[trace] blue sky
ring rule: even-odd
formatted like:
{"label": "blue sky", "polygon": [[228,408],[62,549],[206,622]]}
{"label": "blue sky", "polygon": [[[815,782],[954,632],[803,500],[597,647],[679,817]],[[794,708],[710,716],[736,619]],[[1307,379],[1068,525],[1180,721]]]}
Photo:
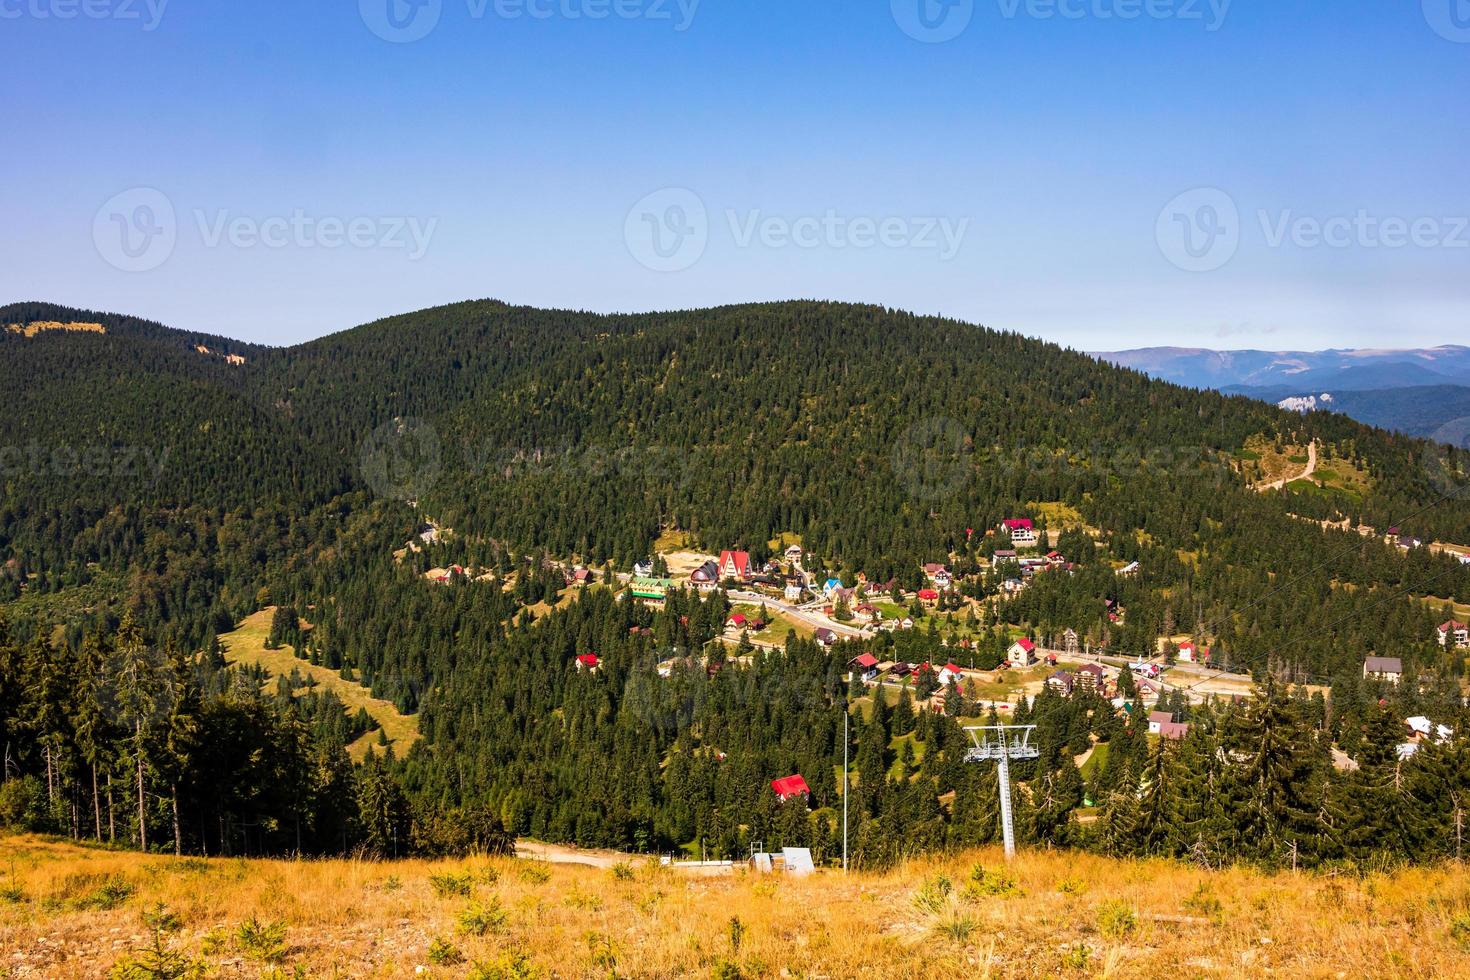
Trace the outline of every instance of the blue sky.
{"label": "blue sky", "polygon": [[0,195],[15,232],[0,241],[0,302],[36,298],[125,312],[260,342],[289,344],[387,315],[471,297],[602,311],[665,309],[814,296],[940,313],[1090,349],[1154,345],[1296,348],[1464,343],[1470,314],[1470,1],[1320,3],[1300,0],[922,0],[418,0],[334,0],[330,2],[151,0],[0,0],[0,49],[7,65]]}

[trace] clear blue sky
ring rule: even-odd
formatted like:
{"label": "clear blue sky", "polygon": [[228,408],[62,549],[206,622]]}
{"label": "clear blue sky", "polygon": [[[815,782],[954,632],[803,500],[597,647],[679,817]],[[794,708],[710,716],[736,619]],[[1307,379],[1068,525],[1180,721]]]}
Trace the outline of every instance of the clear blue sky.
{"label": "clear blue sky", "polygon": [[[551,16],[533,18],[519,0],[330,0],[170,0],[158,18],[145,0],[0,0],[0,48],[6,65],[0,191],[12,230],[0,240],[0,301],[42,299],[125,312],[265,343],[292,343],[390,314],[472,297],[609,312],[815,296],[941,313],[1091,349],[1163,344],[1287,348],[1438,344],[1470,337],[1470,42],[1470,10],[1464,0],[1237,0],[1224,11],[1198,0],[975,0],[948,10],[940,0],[701,0],[606,0],[526,0]],[[695,248],[659,259],[638,235],[700,221],[669,188],[688,190],[704,213]],[[1359,215],[1416,227],[1418,240],[1387,248],[1378,224],[1341,229],[1340,246],[1317,242],[1312,224]],[[427,36],[395,44],[392,22]],[[156,197],[175,212],[165,237]],[[1239,216],[1210,211],[1222,194]],[[359,242],[338,242],[355,219]],[[136,254],[118,252],[124,229]],[[294,214],[314,223],[285,231]]]}

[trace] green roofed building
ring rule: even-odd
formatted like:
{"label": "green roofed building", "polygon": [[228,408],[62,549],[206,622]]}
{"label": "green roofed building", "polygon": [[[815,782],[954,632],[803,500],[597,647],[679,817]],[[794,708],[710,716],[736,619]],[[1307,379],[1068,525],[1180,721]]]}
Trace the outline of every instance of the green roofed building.
{"label": "green roofed building", "polygon": [[630,589],[634,598],[655,601],[663,601],[671,590],[675,588],[675,583],[672,579],[660,578],[636,577],[631,580]]}

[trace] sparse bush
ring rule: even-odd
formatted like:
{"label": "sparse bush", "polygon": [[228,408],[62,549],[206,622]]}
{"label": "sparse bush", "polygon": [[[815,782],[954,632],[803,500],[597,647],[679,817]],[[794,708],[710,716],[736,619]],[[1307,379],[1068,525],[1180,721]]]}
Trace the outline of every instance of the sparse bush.
{"label": "sparse bush", "polygon": [[1009,872],[1002,870],[998,871],[988,870],[981,864],[976,864],[972,869],[965,890],[966,897],[971,899],[1010,895],[1020,892],[1015,879]]}
{"label": "sparse bush", "polygon": [[[109,875],[104,877],[94,887],[72,900],[72,907],[81,910],[108,911],[123,905],[134,893],[134,886],[118,875]],[[68,890],[78,881],[88,881],[97,880],[92,876],[78,876],[69,879],[64,887]]]}
{"label": "sparse bush", "polygon": [[1224,908],[1222,903],[1214,894],[1210,886],[1202,882],[1189,897],[1184,901],[1183,906],[1186,910],[1196,915],[1209,919],[1213,922],[1221,922],[1224,917]]}
{"label": "sparse bush", "polygon": [[236,940],[242,951],[247,957],[267,963],[279,963],[285,959],[288,949],[286,942],[287,929],[284,923],[277,921],[263,923],[253,916],[240,925],[235,934]]}
{"label": "sparse bush", "polygon": [[546,974],[531,961],[529,957],[518,951],[511,951],[503,954],[494,961],[486,963],[476,963],[468,973],[466,980],[540,980]]}
{"label": "sparse bush", "polygon": [[1081,971],[1085,971],[1089,968],[1092,952],[1087,945],[1080,943],[1065,952],[1062,957],[1062,964],[1064,968]]}
{"label": "sparse bush", "polygon": [[22,904],[27,900],[24,891],[14,884],[7,883],[5,884],[0,884],[0,903],[9,904]]}
{"label": "sparse bush", "polygon": [[118,960],[109,971],[109,980],[192,980],[205,976],[203,963],[191,960],[182,953],[172,950],[164,937],[164,929],[154,926],[150,945]]}
{"label": "sparse bush", "polygon": [[939,874],[929,878],[913,897],[913,905],[921,912],[937,916],[949,905],[953,890],[953,882],[945,875]]}
{"label": "sparse bush", "polygon": [[382,882],[381,887],[384,892],[394,892],[399,890],[402,886],[401,879],[396,875],[390,875]]}
{"label": "sparse bush", "polygon": [[627,861],[615,863],[612,867],[611,872],[614,879],[620,881],[630,881],[634,879],[635,874],[633,868]]}
{"label": "sparse bush", "polygon": [[1098,908],[1097,915],[1099,931],[1105,936],[1112,939],[1119,939],[1133,932],[1137,925],[1137,917],[1131,906],[1120,900],[1112,899],[1103,902]]}
{"label": "sparse bush", "polygon": [[1470,949],[1470,911],[1458,915],[1451,922],[1449,930],[1450,937],[1463,948]]}
{"label": "sparse bush", "polygon": [[436,895],[441,898],[462,897],[469,897],[472,893],[474,882],[473,876],[467,872],[447,872],[442,874],[431,875],[429,881]]}
{"label": "sparse bush", "polygon": [[1086,891],[1087,887],[1085,882],[1078,878],[1069,876],[1062,879],[1058,882],[1056,890],[1062,894],[1076,894],[1080,895]]}
{"label": "sparse bush", "polygon": [[549,880],[551,876],[549,869],[544,864],[538,863],[526,863],[518,871],[519,877],[524,881],[531,884],[543,884]]}
{"label": "sparse bush", "polygon": [[458,931],[463,935],[482,936],[489,932],[503,928],[507,920],[507,914],[496,898],[492,897],[488,902],[473,902],[461,910],[456,917]]}
{"label": "sparse bush", "polygon": [[160,901],[145,909],[140,914],[145,924],[151,929],[157,932],[176,932],[182,924],[178,916]]}
{"label": "sparse bush", "polygon": [[465,958],[459,949],[444,939],[440,938],[433,941],[429,947],[427,955],[430,962],[440,966],[451,966],[463,963]]}
{"label": "sparse bush", "polygon": [[977,927],[976,921],[970,916],[957,912],[953,912],[935,923],[934,928],[939,935],[961,945],[966,944]]}

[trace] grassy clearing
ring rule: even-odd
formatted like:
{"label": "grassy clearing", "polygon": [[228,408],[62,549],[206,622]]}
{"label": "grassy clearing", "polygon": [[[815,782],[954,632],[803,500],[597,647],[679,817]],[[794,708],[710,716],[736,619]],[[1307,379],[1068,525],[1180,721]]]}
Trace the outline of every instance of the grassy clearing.
{"label": "grassy clearing", "polygon": [[[1454,867],[1428,868],[1362,878],[1204,870],[1164,861],[1117,861],[1076,853],[1025,852],[1008,867],[996,848],[912,862],[886,874],[824,872],[803,880],[736,873],[712,878],[687,877],[639,861],[612,869],[493,860],[377,863],[362,861],[296,862],[182,859],[95,850],[34,838],[0,840],[8,860],[0,879],[13,899],[0,904],[0,943],[9,975],[68,979],[101,976],[151,936],[143,914],[161,902],[173,916],[162,938],[170,949],[222,976],[258,976],[279,966],[282,976],[463,977],[991,977],[1445,977],[1470,975],[1470,881]],[[84,902],[110,881],[107,903]],[[471,893],[433,886],[451,876]]]}
{"label": "grassy clearing", "polygon": [[[227,662],[253,664],[264,668],[273,678],[290,675],[294,669],[305,677],[310,677],[340,698],[352,714],[362,707],[384,732],[400,757],[419,737],[417,717],[402,715],[392,703],[375,698],[361,685],[346,681],[335,671],[297,658],[289,648],[269,650],[266,644],[275,607],[268,607],[244,619],[237,630],[219,637]],[[348,747],[349,753],[355,760],[363,759],[377,741],[377,732],[370,732]]]}

